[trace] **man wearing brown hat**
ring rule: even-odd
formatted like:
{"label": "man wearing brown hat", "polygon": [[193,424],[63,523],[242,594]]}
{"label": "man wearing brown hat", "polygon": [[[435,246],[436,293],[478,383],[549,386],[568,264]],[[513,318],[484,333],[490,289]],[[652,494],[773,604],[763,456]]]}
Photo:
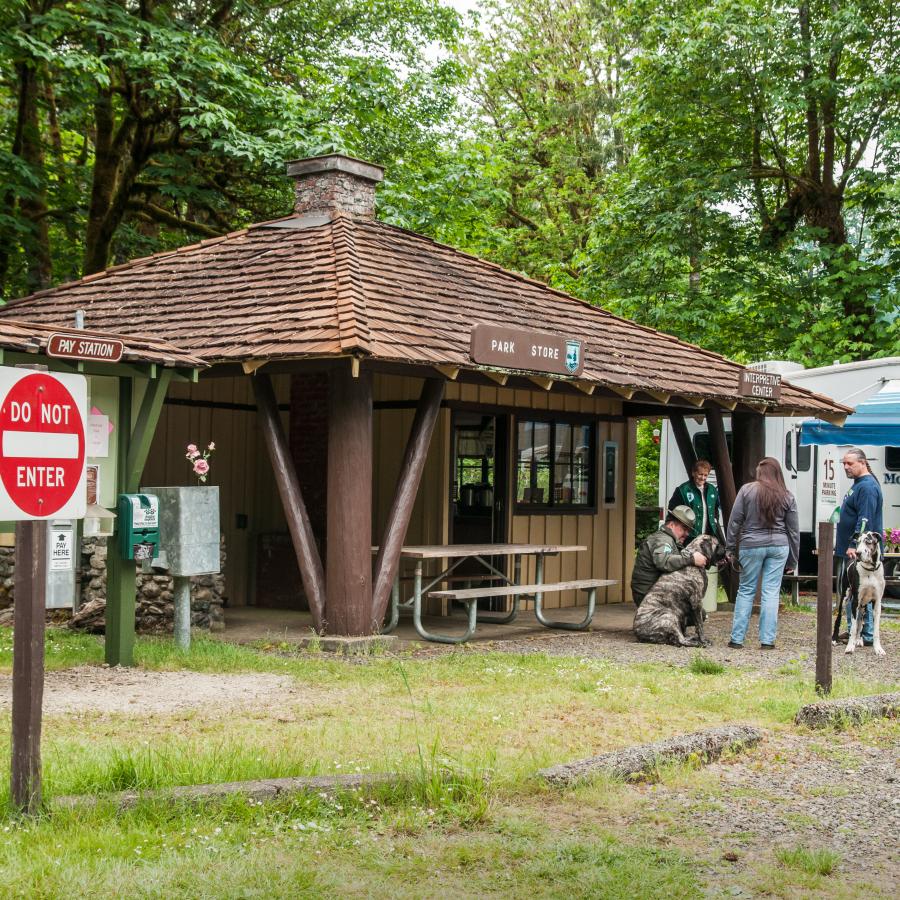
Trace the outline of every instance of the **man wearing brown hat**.
{"label": "man wearing brown hat", "polygon": [[687,505],[678,505],[668,512],[665,522],[657,531],[646,538],[639,547],[632,575],[631,589],[634,602],[638,606],[661,575],[689,566],[705,567],[708,561],[703,554],[683,548],[684,542],[692,532],[696,522],[695,512]]}

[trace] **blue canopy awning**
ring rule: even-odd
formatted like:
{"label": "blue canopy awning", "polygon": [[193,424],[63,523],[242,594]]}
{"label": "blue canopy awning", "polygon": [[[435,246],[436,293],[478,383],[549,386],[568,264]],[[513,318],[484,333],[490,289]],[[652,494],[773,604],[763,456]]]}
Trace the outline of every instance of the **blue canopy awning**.
{"label": "blue canopy awning", "polygon": [[900,380],[892,380],[885,383],[879,392],[860,404],[852,415],[848,416],[843,426],[836,426],[817,419],[801,424],[800,445],[900,446]]}

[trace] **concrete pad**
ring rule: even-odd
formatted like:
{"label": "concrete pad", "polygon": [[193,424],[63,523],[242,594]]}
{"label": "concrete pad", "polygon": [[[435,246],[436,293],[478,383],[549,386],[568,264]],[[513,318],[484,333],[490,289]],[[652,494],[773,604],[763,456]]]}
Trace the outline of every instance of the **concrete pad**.
{"label": "concrete pad", "polygon": [[[315,635],[310,613],[302,611],[256,607],[229,607],[224,610],[225,630],[209,637],[235,643],[252,643],[264,641],[323,649],[322,641],[336,639],[330,636],[323,638]],[[574,632],[564,632],[544,627],[537,620],[532,609],[524,608],[513,623],[504,625],[481,620],[467,645],[479,645],[511,641],[546,639]],[[635,605],[629,602],[597,606],[591,631],[631,633]],[[393,642],[382,650],[396,651],[446,646],[423,640],[415,630],[409,613],[404,610],[396,630],[389,635],[374,636],[378,640],[389,639]],[[428,630],[436,633],[459,634],[465,630],[466,615],[462,610],[455,610],[450,616],[427,616],[422,619]],[[577,622],[584,618],[584,606],[549,610],[554,618]]]}
{"label": "concrete pad", "polygon": [[387,635],[361,636],[309,636],[298,639],[295,643],[299,648],[334,653],[344,656],[364,656],[375,655],[395,650],[398,639],[395,635]]}

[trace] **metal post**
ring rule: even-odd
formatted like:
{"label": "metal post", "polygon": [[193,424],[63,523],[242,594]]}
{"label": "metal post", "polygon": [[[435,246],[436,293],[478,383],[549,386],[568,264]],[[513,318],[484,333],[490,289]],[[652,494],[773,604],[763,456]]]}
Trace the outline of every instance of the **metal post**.
{"label": "metal post", "polygon": [[174,643],[180,649],[186,651],[190,648],[191,607],[190,588],[190,578],[186,576],[173,576],[174,586]]}
{"label": "metal post", "polygon": [[23,521],[16,524],[15,570],[11,772],[11,797],[14,808],[27,815],[35,815],[41,807],[41,755],[42,705],[44,670],[45,599],[47,566],[46,521]]}
{"label": "metal post", "polygon": [[[118,536],[107,539],[107,586],[105,660],[111,666],[119,665],[133,666],[134,659],[136,588],[136,574],[134,561],[125,559],[120,552]],[[118,440],[116,470],[117,493],[129,493],[126,471],[131,434],[132,404],[132,378],[119,378],[118,431]],[[124,523],[117,519],[116,530],[124,527]]]}
{"label": "metal post", "polygon": [[829,522],[820,522],[818,536],[817,628],[816,655],[816,688],[819,693],[827,694],[831,692],[832,684],[832,644],[831,627],[834,542],[834,525]]}

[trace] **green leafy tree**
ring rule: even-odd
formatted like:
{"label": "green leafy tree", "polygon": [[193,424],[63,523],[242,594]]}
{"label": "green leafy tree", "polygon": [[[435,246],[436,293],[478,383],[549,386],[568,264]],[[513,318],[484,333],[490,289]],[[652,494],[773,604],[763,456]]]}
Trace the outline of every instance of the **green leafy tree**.
{"label": "green leafy tree", "polygon": [[625,164],[630,151],[617,119],[622,105],[622,72],[630,45],[616,5],[585,0],[508,0],[488,0],[479,8],[479,17],[468,31],[462,54],[468,73],[467,90],[458,121],[424,165],[419,180],[406,180],[403,193],[390,193],[385,210],[394,221],[423,231],[560,287],[576,290],[581,279],[596,199],[610,174]]}
{"label": "green leafy tree", "polygon": [[784,355],[816,363],[896,352],[896,292],[898,268],[896,181],[900,156],[900,32],[896,2],[802,0],[793,6],[762,0],[674,1],[633,7],[645,30],[633,70],[635,104],[628,110],[626,128],[639,148],[626,173],[607,194],[591,244],[591,283],[595,295],[626,313],[709,346],[745,356]]}
{"label": "green leafy tree", "polygon": [[385,161],[430,139],[430,133],[447,114],[458,67],[449,61],[428,62],[422,48],[453,43],[457,17],[434,0],[316,0],[305,5],[283,0],[77,0],[8,0],[0,17],[0,111],[5,141],[0,157],[7,187],[0,201],[0,287],[7,296],[105,267],[109,262],[183,242],[187,236],[217,236],[250,220],[281,215],[289,205],[289,188],[280,165],[288,158],[339,149]]}

